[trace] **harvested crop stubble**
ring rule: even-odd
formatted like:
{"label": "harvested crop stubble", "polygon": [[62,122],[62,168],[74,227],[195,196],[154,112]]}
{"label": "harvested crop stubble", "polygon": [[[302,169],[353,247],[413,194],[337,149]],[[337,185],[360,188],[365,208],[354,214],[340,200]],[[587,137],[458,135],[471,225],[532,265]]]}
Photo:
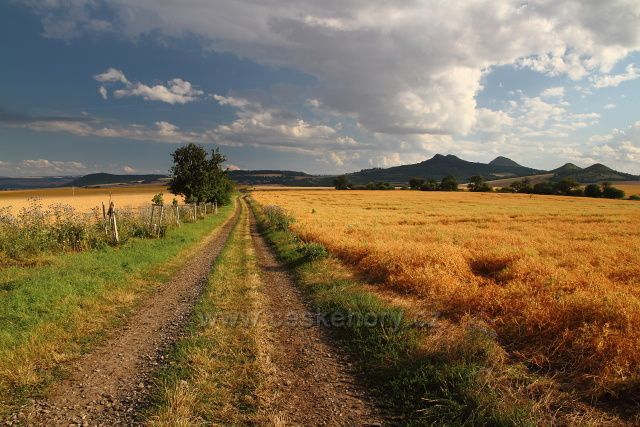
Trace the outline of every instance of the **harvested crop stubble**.
{"label": "harvested crop stubble", "polygon": [[468,313],[490,325],[496,331],[499,341],[512,356],[543,372],[548,372],[577,389],[585,397],[619,397],[640,400],[640,279],[640,205],[632,201],[617,201],[566,197],[501,194],[348,191],[299,191],[254,191],[255,200],[264,205],[279,205],[292,212],[297,220],[291,227],[304,240],[317,241],[376,281],[384,282],[389,289],[418,296],[427,308],[439,310],[450,320],[459,321]]}

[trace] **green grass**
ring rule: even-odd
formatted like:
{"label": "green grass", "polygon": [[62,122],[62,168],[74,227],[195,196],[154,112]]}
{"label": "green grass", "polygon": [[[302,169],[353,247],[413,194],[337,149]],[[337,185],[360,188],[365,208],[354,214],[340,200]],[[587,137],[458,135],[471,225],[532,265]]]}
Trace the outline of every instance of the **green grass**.
{"label": "green grass", "polygon": [[[149,415],[150,424],[160,426],[222,425],[235,425],[262,424],[258,417],[258,394],[264,385],[262,381],[259,343],[264,334],[260,322],[254,322],[259,301],[257,265],[253,253],[246,208],[215,265],[203,294],[196,305],[187,337],[178,343],[169,356],[169,364],[156,374],[156,402]],[[240,321],[234,322],[237,317]]]}
{"label": "green grass", "polygon": [[38,395],[48,383],[56,379],[62,362],[71,359],[87,349],[100,339],[105,329],[119,320],[127,310],[132,308],[143,294],[168,278],[185,261],[190,250],[216,227],[220,226],[233,212],[233,206],[224,206],[217,216],[209,216],[204,220],[169,231],[164,239],[131,239],[122,246],[49,257],[46,264],[38,267],[9,267],[0,269],[0,414],[9,410],[27,397]]}
{"label": "green grass", "polygon": [[[335,323],[331,330],[339,341],[359,362],[366,374],[372,388],[376,389],[385,403],[401,416],[403,425],[486,425],[499,426],[536,424],[531,405],[510,395],[509,390],[518,386],[523,374],[517,371],[505,373],[500,364],[500,350],[493,337],[476,325],[456,329],[457,335],[439,337],[426,325],[416,324],[408,313],[383,301],[350,275],[344,265],[333,257],[309,256],[308,243],[301,242],[294,234],[268,223],[259,206],[252,200],[252,207],[267,239],[274,247],[279,257],[294,273],[299,286],[308,296],[312,305],[329,319],[356,319],[356,321]],[[357,319],[379,319],[366,325]],[[313,253],[323,253],[316,248]]]}

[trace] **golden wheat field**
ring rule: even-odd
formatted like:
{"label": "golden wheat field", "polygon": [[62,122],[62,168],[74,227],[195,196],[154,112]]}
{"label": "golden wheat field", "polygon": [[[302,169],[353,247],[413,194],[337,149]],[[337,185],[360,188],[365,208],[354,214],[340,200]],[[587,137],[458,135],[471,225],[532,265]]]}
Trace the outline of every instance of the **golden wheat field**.
{"label": "golden wheat field", "polygon": [[621,189],[625,192],[627,196],[634,195],[640,195],[640,182],[625,182],[620,184],[616,183],[612,184],[616,187]]}
{"label": "golden wheat field", "polygon": [[139,185],[130,186],[103,188],[56,188],[32,190],[22,190],[0,191],[0,208],[9,207],[16,213],[21,209],[29,205],[30,199],[37,198],[45,206],[57,204],[63,204],[68,205],[82,212],[88,211],[99,206],[103,203],[108,204],[109,200],[113,200],[116,206],[123,208],[128,207],[137,207],[150,204],[153,196],[160,192],[164,193],[165,203],[170,202],[175,197],[168,192],[166,186],[160,185]]}
{"label": "golden wheat field", "polygon": [[640,396],[640,228],[640,202],[552,196],[455,192],[291,190],[287,191],[259,191],[252,193],[255,200],[264,205],[279,205],[292,212],[296,219],[293,229],[304,239],[320,242],[371,280],[400,295],[408,295],[426,308],[438,310],[450,321],[458,321],[469,315],[490,325],[512,360],[524,362],[535,371],[547,374],[570,386],[586,397],[614,396],[637,400]]}

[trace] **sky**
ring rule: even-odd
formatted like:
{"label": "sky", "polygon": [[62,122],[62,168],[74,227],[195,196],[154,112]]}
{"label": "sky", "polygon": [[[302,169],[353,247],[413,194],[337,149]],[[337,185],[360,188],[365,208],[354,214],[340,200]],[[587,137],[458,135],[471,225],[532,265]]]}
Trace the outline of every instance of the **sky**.
{"label": "sky", "polygon": [[628,173],[640,174],[640,2],[636,0],[491,0],[444,1],[440,0],[295,0],[162,0],[4,0],[0,6],[0,176],[78,175],[95,172],[128,173],[167,173],[171,152],[188,141],[222,149],[230,169],[283,169],[330,174],[419,162],[438,154],[454,154],[467,160],[486,162],[501,154],[529,167],[552,169],[569,161],[583,167],[598,162]]}

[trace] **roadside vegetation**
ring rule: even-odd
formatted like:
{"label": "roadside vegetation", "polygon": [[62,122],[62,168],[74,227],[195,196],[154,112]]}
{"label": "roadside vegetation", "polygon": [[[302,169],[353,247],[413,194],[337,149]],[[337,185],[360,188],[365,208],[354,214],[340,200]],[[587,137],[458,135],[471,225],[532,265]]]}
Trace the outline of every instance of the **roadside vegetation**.
{"label": "roadside vegetation", "polygon": [[86,351],[99,341],[104,330],[121,319],[123,314],[134,306],[140,297],[168,278],[183,263],[198,242],[213,229],[220,226],[231,214],[233,207],[229,205],[220,209],[219,215],[208,215],[204,220],[168,231],[164,239],[131,239],[116,248],[108,246],[80,253],[52,255],[47,258],[46,264],[35,266],[16,265],[0,267],[0,325],[0,415],[28,397],[38,396],[46,385],[63,375],[62,364]]}
{"label": "roadside vegetation", "polygon": [[[175,198],[173,206],[163,206],[163,194],[159,193],[148,200],[148,205],[136,208],[115,208],[118,233],[118,241],[114,240],[108,217],[104,216],[102,211],[96,208],[86,213],[65,204],[55,204],[45,207],[38,198],[30,199],[29,204],[14,215],[8,207],[0,208],[0,267],[8,265],[36,265],[46,262],[47,258],[65,252],[78,252],[103,248],[123,244],[132,239],[164,237],[168,229],[178,227],[177,215],[180,219],[180,224],[194,222],[205,215],[202,206],[194,210],[193,206],[177,205]],[[156,210],[154,221],[150,220],[152,204]],[[208,213],[214,212],[213,206],[208,206]],[[160,209],[164,210],[160,221]]]}
{"label": "roadside vegetation", "polygon": [[155,376],[158,389],[157,401],[150,415],[150,424],[155,426],[198,425],[243,425],[258,424],[263,416],[259,411],[258,395],[265,392],[262,353],[265,330],[258,315],[260,301],[258,272],[249,231],[248,215],[243,204],[241,217],[212,271],[205,289],[194,310],[193,318],[187,330],[187,337],[179,342],[169,356],[170,363]]}
{"label": "roadside vegetation", "polygon": [[[640,212],[634,204],[596,199],[507,197],[501,194],[435,193],[427,198],[414,192],[397,192],[391,197],[382,193],[354,193],[346,197],[335,191],[258,192],[252,194],[260,205],[276,205],[296,218],[287,232],[271,233],[284,257],[301,257],[302,242],[319,244],[377,286],[367,287],[366,298],[377,298],[416,313],[433,313],[428,333],[418,337],[416,346],[423,350],[445,348],[442,367],[456,366],[455,355],[470,354],[487,359],[473,359],[477,370],[502,380],[482,379],[480,383],[491,384],[490,390],[503,390],[517,401],[531,401],[536,415],[550,422],[569,423],[638,422],[637,411],[640,360],[635,350],[640,344],[639,229],[633,225],[640,221]],[[424,378],[441,378],[445,386],[430,384],[424,391],[466,383],[462,374],[454,380],[435,373]],[[353,305],[339,282],[328,284],[327,290],[338,289],[335,304]],[[480,347],[462,345],[470,334],[481,341]],[[329,265],[316,278],[321,284],[331,276]],[[451,405],[464,412],[458,396]],[[516,404],[518,414],[529,413]],[[439,396],[433,404],[442,409]],[[427,412],[437,409],[423,403]],[[298,269],[305,284],[305,270]],[[408,396],[419,396],[413,388]],[[384,371],[379,365],[371,371]]]}

